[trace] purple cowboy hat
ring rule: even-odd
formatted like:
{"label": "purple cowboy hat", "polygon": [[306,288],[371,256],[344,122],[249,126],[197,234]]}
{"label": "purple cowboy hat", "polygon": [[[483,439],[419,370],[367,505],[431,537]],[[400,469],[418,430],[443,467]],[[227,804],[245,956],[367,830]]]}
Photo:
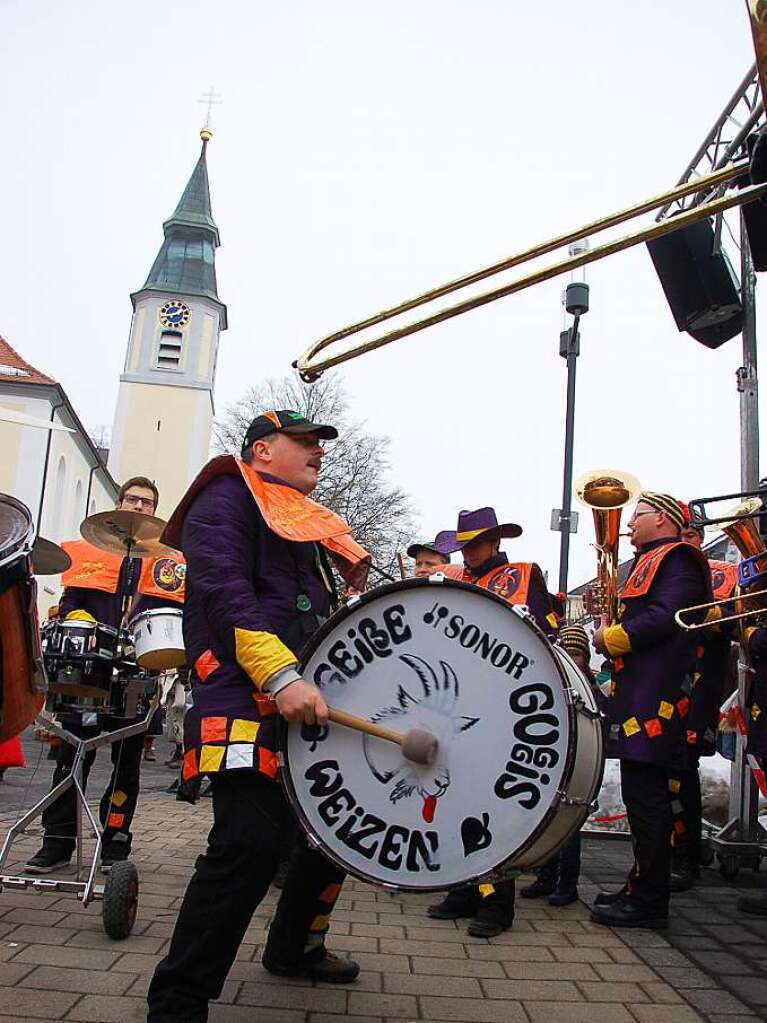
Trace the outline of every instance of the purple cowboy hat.
{"label": "purple cowboy hat", "polygon": [[514,523],[507,523],[499,524],[495,511],[491,506],[471,511],[465,510],[459,511],[457,529],[442,531],[435,538],[435,549],[441,553],[448,554],[461,550],[466,544],[474,540],[482,534],[489,531],[499,531],[501,537],[512,538],[520,536],[523,532],[522,527]]}

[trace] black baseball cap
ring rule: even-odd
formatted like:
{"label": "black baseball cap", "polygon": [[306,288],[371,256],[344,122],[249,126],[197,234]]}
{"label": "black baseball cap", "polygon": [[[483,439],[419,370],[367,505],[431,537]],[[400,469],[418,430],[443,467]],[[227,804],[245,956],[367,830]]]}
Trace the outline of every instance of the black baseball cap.
{"label": "black baseball cap", "polygon": [[438,554],[444,558],[449,562],[449,555],[437,549],[434,542],[426,541],[422,541],[411,544],[406,551],[408,557],[412,558],[416,558],[420,550],[424,550],[431,551]]}
{"label": "black baseball cap", "polygon": [[329,425],[317,424],[307,419],[303,414],[290,410],[273,410],[264,412],[253,420],[246,431],[242,447],[246,449],[257,440],[276,432],[283,432],[291,434],[299,434],[316,433],[320,439],[332,440],[338,438],[338,432],[336,428]]}

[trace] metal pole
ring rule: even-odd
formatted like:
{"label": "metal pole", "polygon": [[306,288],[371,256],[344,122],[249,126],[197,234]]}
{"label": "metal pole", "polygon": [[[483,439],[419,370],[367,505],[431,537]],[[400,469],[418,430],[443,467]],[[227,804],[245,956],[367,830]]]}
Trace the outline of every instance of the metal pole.
{"label": "metal pole", "polygon": [[561,532],[559,577],[558,588],[560,593],[567,593],[571,522],[573,460],[576,370],[579,341],[578,331],[580,316],[575,315],[573,326],[568,332],[566,420],[565,439],[562,507],[560,519]]}
{"label": "metal pole", "polygon": [[759,480],[758,384],[755,306],[755,273],[742,212],[740,216],[741,224],[740,236],[741,244],[741,298],[744,320],[742,337],[743,351],[743,364],[738,373],[738,387],[740,394],[740,426],[741,486],[744,491],[757,489]]}
{"label": "metal pole", "polygon": [[[745,491],[757,489],[759,480],[758,384],[755,309],[755,274],[742,209],[740,216],[741,288],[741,301],[743,309],[743,329],[742,334],[743,364],[737,372],[737,384],[740,397],[740,452],[741,488]],[[737,821],[740,841],[745,842],[756,837],[758,808],[757,788],[746,760],[745,738],[738,733],[736,737],[736,755],[731,770],[730,821]],[[738,671],[738,702],[741,707],[747,707],[750,684],[744,653],[740,653]],[[741,629],[741,652],[743,650]]]}

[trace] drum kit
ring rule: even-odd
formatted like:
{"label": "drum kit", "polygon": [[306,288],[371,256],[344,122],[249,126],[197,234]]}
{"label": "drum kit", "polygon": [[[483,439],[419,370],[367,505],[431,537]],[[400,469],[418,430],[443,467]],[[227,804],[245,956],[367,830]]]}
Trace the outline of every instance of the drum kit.
{"label": "drum kit", "polygon": [[[39,630],[35,576],[64,573],[71,565],[69,554],[53,542],[37,537],[29,510],[12,496],[0,495],[0,740],[17,735],[36,718],[39,731],[76,747],[71,773],[10,827],[0,853],[0,887],[76,892],[86,906],[92,900],[102,900],[106,933],[115,938],[127,937],[134,922],[138,895],[136,867],[128,861],[114,864],[105,885],[95,884],[101,849],[101,831],[87,803],[82,783],[83,759],[93,750],[146,731],[157,706],[158,672],[174,670],[185,664],[180,610],[151,610],[131,617],[132,601],[125,600],[120,628],[90,620],[50,620]],[[77,881],[5,876],[2,871],[15,838],[53,802],[72,785],[77,795]],[[123,510],[94,514],[82,522],[81,534],[94,548],[131,558],[173,556],[175,552],[158,541],[166,522],[156,517]],[[85,882],[80,880],[82,869],[83,814],[97,843]],[[103,732],[85,740],[69,730],[74,723]]]}

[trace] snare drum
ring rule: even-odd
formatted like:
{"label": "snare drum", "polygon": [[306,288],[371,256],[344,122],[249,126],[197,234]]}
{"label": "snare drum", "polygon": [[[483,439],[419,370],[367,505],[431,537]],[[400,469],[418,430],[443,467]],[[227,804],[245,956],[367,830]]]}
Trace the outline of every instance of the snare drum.
{"label": "snare drum", "polygon": [[167,670],[183,666],[186,661],[182,629],[183,611],[163,608],[145,611],[134,618],[131,624],[134,640],[137,663],[142,667],[151,670]]}
{"label": "snare drum", "polygon": [[72,620],[46,622],[43,628],[42,645],[46,668],[50,679],[48,703],[48,710],[54,712],[106,713],[109,709],[111,688],[116,668],[119,634],[117,629],[99,622]]}
{"label": "snare drum", "polygon": [[435,577],[382,586],[352,602],[320,628],[306,651],[302,674],[317,684],[328,704],[403,734],[414,728],[430,732],[438,741],[437,759],[426,767],[406,760],[397,744],[332,723],[322,728],[283,724],[283,777],[289,797],[310,840],[343,869],[364,880],[409,891],[441,890],[473,882],[491,881],[544,863],[584,824],[600,786],[603,761],[601,718],[586,680],[566,654],[551,645],[528,613],[479,588]]}
{"label": "snare drum", "polygon": [[35,533],[31,514],[26,506],[9,495],[0,494],[0,741],[12,738],[30,724],[42,708],[46,686],[46,679],[42,656],[37,612],[36,583],[32,573],[31,554]]}

